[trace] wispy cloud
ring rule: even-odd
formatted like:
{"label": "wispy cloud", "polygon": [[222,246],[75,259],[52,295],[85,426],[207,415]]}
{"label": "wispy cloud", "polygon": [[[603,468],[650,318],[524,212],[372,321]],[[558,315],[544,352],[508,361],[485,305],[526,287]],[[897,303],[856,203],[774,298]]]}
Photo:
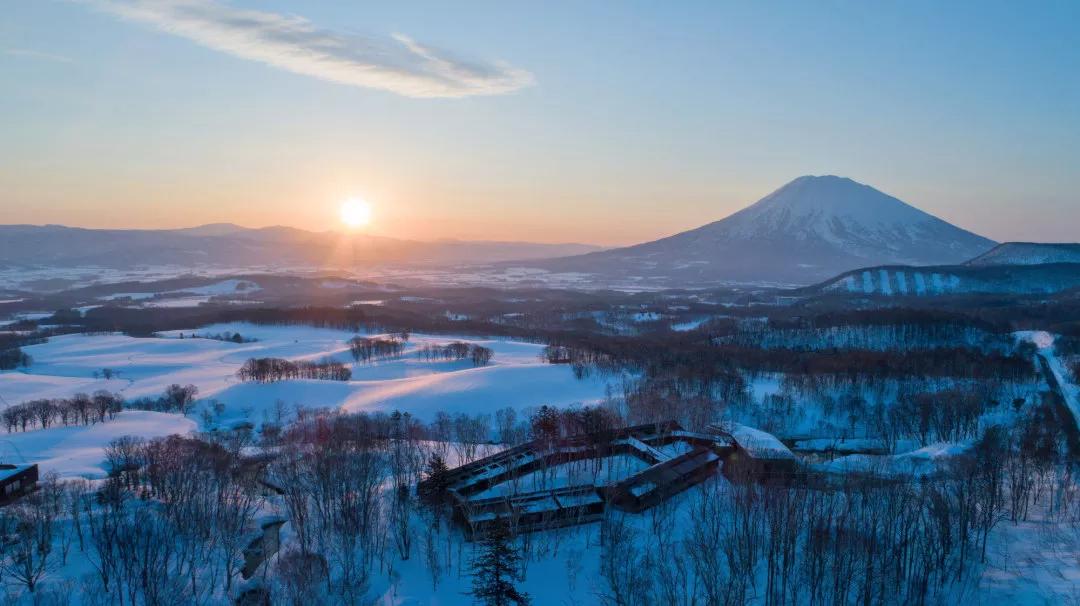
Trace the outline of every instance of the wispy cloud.
{"label": "wispy cloud", "polygon": [[509,93],[531,84],[534,78],[530,73],[501,62],[478,62],[461,60],[445,52],[421,44],[402,34],[385,37],[364,36],[321,29],[303,17],[234,7],[215,0],[77,0],[110,14],[192,40],[204,46],[250,60],[258,61],[296,73],[349,85],[386,90],[409,97],[461,97]]}
{"label": "wispy cloud", "polygon": [[29,49],[17,48],[4,49],[4,54],[12,56],[66,63],[71,63],[72,59],[66,56]]}

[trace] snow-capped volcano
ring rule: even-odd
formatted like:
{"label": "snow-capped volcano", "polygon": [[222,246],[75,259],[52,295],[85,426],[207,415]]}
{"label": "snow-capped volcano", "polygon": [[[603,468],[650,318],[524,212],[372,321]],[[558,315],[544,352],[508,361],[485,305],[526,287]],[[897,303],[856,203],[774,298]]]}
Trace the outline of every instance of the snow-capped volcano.
{"label": "snow-capped volcano", "polygon": [[806,176],[795,179],[756,203],[721,220],[659,240],[623,248],[542,262],[542,266],[552,270],[640,276],[689,283],[746,282],[812,283],[858,267],[889,264],[932,265],[960,263],[989,250],[995,242],[948,223],[873,188],[839,176]]}
{"label": "snow-capped volcano", "polygon": [[867,259],[887,257],[890,262],[910,264],[932,264],[963,261],[992,247],[995,242],[959,228],[871,187],[846,178],[831,176],[805,176],[796,179],[754,204],[724,219],[693,231],[710,231],[715,236],[741,240],[782,237],[802,242],[833,245],[843,253]]}

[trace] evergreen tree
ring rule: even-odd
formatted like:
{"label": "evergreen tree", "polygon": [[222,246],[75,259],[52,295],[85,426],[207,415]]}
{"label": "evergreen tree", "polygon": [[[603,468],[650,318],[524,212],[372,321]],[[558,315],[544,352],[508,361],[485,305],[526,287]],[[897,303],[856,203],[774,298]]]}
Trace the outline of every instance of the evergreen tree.
{"label": "evergreen tree", "polygon": [[521,555],[509,544],[510,534],[508,526],[504,523],[491,531],[484,539],[480,547],[479,554],[470,561],[470,572],[473,578],[473,590],[465,594],[474,597],[474,602],[486,606],[527,606],[531,603],[528,594],[520,591],[513,585],[513,579],[519,574]]}
{"label": "evergreen tree", "polygon": [[448,484],[448,479],[449,469],[444,460],[437,452],[430,457],[427,466],[427,479],[422,485],[420,492],[420,496],[426,501],[430,503],[437,503],[441,501],[445,490]]}
{"label": "evergreen tree", "polygon": [[560,430],[562,418],[560,411],[552,407],[543,404],[533,415],[530,419],[531,432],[534,439],[541,440],[550,443],[558,439],[561,433]]}

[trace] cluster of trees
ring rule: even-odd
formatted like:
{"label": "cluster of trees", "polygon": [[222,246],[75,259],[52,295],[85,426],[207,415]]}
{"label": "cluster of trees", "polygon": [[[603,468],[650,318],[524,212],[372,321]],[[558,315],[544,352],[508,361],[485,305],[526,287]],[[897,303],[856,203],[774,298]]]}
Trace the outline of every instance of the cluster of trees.
{"label": "cluster of trees", "polygon": [[[600,567],[598,596],[603,603],[626,606],[641,604],[742,604],[752,601],[774,604],[930,604],[956,598],[976,586],[992,532],[1003,522],[1023,520],[1034,504],[1049,505],[1054,518],[1080,527],[1080,501],[1063,497],[1075,489],[1075,478],[1062,463],[1061,427],[1050,417],[1023,423],[1014,433],[995,425],[983,431],[968,452],[955,458],[944,475],[920,481],[852,479],[824,490],[786,482],[710,481],[691,492],[687,502],[668,501],[644,515],[628,515],[611,509],[599,528]],[[515,583],[525,578],[529,562],[559,551],[568,534],[590,532],[587,528],[515,536],[513,525],[484,539],[479,554],[473,558],[474,591],[480,603],[514,604]],[[531,437],[581,431],[580,422],[596,412],[583,411],[576,415],[553,409],[539,409],[529,419]],[[428,468],[429,479],[446,473],[443,461],[435,456]],[[580,571],[568,552],[567,570],[572,588]],[[509,568],[499,568],[487,556],[499,552]]]}
{"label": "cluster of trees", "polygon": [[299,325],[355,331],[375,329],[375,321],[360,308],[322,307],[315,306],[278,308],[204,304],[198,307],[156,307],[138,308],[115,306],[105,306],[89,310],[78,322],[85,331],[120,331],[133,336],[151,336],[162,331],[187,329],[193,326],[203,326],[220,323],[247,322],[264,325]]}
{"label": "cluster of trees", "polygon": [[28,367],[32,362],[32,357],[21,350],[21,348],[15,348],[0,351],[0,370],[12,370],[21,367]]}
{"label": "cluster of trees", "polygon": [[605,603],[627,606],[650,603],[739,605],[757,600],[767,604],[936,604],[961,586],[971,561],[960,552],[977,541],[968,527],[955,524],[949,501],[959,498],[956,491],[941,487],[919,489],[904,485],[857,488],[828,492],[755,484],[729,485],[714,480],[693,495],[689,523],[679,526],[667,505],[654,510],[647,528],[639,528],[624,514],[613,512],[601,523],[601,573]]}
{"label": "cluster of trees", "polygon": [[[21,321],[5,326],[7,332],[0,332],[0,351],[5,351],[47,342],[44,332],[27,335],[20,332],[23,328],[17,328]],[[37,328],[36,324],[27,328],[30,330]]]}
{"label": "cluster of trees", "polygon": [[365,363],[384,358],[400,356],[404,350],[408,338],[386,337],[366,337],[356,336],[349,340],[349,349],[355,361]]}
{"label": "cluster of trees", "polygon": [[460,360],[469,359],[474,366],[484,366],[490,363],[494,352],[489,348],[464,342],[456,341],[443,345],[431,344],[420,347],[417,351],[417,357],[425,361],[442,360]]}
{"label": "cluster of trees", "polygon": [[588,435],[599,437],[606,433],[626,425],[614,410],[598,406],[575,406],[562,409],[544,405],[531,412],[528,418],[528,439],[551,442],[567,436]]}
{"label": "cluster of trees", "polygon": [[195,385],[169,385],[161,396],[154,398],[149,397],[125,401],[121,394],[100,390],[90,395],[79,393],[69,398],[33,400],[10,406],[0,412],[0,416],[8,432],[41,429],[59,426],[89,425],[109,421],[126,408],[131,409],[188,414],[194,405],[198,390]]}
{"label": "cluster of trees", "polygon": [[237,377],[242,381],[252,381],[266,383],[292,379],[310,379],[344,381],[348,381],[352,375],[351,371],[345,364],[330,359],[326,359],[315,362],[311,361],[292,361],[280,358],[251,358],[246,360],[237,373]]}
{"label": "cluster of trees", "polygon": [[[131,436],[115,439],[105,450],[109,479],[95,486],[81,479],[62,483],[47,477],[41,489],[0,512],[0,567],[7,581],[44,600],[47,592],[38,585],[48,574],[64,566],[76,549],[91,571],[80,588],[53,583],[57,596],[78,591],[85,604],[217,604],[234,600],[246,550],[261,533],[260,516],[265,515],[267,486],[277,486],[276,505],[289,519],[295,538],[288,549],[259,563],[255,573],[271,594],[271,603],[362,604],[372,572],[392,575],[397,562],[413,557],[421,510],[410,489],[421,475],[426,458],[420,425],[407,415],[362,415],[304,413],[281,436],[280,456],[248,458],[242,454],[241,443],[222,434],[199,437],[172,436],[148,441]],[[460,558],[461,543],[452,544]]]}
{"label": "cluster of trees", "polygon": [[[73,484],[61,484],[54,474],[49,474],[38,485],[38,489],[0,511],[0,571],[9,585],[24,588],[32,595],[46,603],[52,598],[59,604],[71,592],[71,588],[62,586],[51,591],[36,591],[44,576],[67,562],[74,537],[70,527],[61,520],[79,505],[81,491]],[[82,481],[78,486],[86,486]]]}
{"label": "cluster of trees", "polygon": [[998,422],[1030,414],[1030,404],[1036,401],[1039,384],[1034,378],[1021,382],[985,379],[967,379],[962,377],[912,378],[839,377],[831,375],[788,375],[780,378],[778,391],[750,399],[729,401],[729,414],[749,424],[778,435],[814,433],[842,437],[878,438],[882,447],[890,450],[903,439],[925,445],[940,441],[964,441],[975,437],[986,421]]}
{"label": "cluster of trees", "polygon": [[76,394],[70,398],[33,400],[9,406],[0,413],[8,433],[33,429],[47,429],[53,426],[87,425],[105,422],[114,418],[124,408],[124,400],[120,395],[101,390],[89,395],[82,393]]}
{"label": "cluster of trees", "polygon": [[[43,343],[47,341],[45,337],[37,334],[29,335],[21,334],[19,332],[0,333],[0,370],[12,370],[20,367],[24,368],[30,366],[33,360],[31,356],[21,349],[26,346]],[[7,325],[6,330],[10,331],[35,330],[37,325],[26,327],[17,326],[22,321]]]}
{"label": "cluster of trees", "polygon": [[48,603],[47,587],[37,586],[48,573],[66,565],[76,553],[86,561],[89,572],[79,588],[61,584],[50,584],[63,603],[65,594],[78,593],[84,605],[218,603],[230,590],[239,573],[243,551],[249,544],[262,500],[250,467],[234,452],[198,439],[173,436],[149,441],[131,437],[118,438],[105,449],[111,475],[104,483],[95,486],[84,480],[71,480],[61,483],[47,477],[39,490],[0,512],[0,527],[5,535],[0,554],[6,571],[35,598],[35,603]]}
{"label": "cluster of trees", "polygon": [[[924,441],[972,438],[982,416],[998,407],[1013,415],[1007,404],[1032,392],[1038,379],[1030,352],[1018,347],[1006,349],[995,346],[879,350],[865,349],[769,349],[731,344],[715,345],[716,337],[675,334],[655,335],[633,339],[595,335],[564,336],[544,349],[543,358],[551,363],[568,363],[583,368],[579,376],[594,370],[609,373],[620,369],[628,371],[623,377],[621,398],[611,400],[623,417],[633,424],[674,418],[692,429],[703,426],[729,408],[755,426],[782,433],[812,424],[826,430],[881,437],[891,444],[904,437]],[[781,393],[750,398],[747,382],[761,377],[780,378]],[[950,333],[949,325],[915,323],[912,335],[924,330],[926,338]],[[983,331],[982,327],[957,324],[957,331]],[[866,330],[891,330],[888,324],[877,324]],[[988,343],[996,343],[996,333],[986,332]],[[861,331],[846,325],[838,330]],[[906,398],[905,394],[930,394]]]}
{"label": "cluster of trees", "polygon": [[1080,383],[1080,336],[1070,335],[1060,335],[1055,338],[1054,345],[1055,355],[1062,359],[1071,380],[1075,383]]}
{"label": "cluster of trees", "polygon": [[1074,335],[1059,335],[1054,340],[1054,349],[1056,355],[1065,357],[1077,355],[1080,355],[1080,336]]}
{"label": "cluster of trees", "polygon": [[994,403],[987,400],[983,395],[973,391],[947,390],[942,392],[914,394],[902,397],[887,411],[885,418],[879,419],[881,435],[886,436],[886,443],[895,444],[897,439],[915,437],[922,445],[940,441],[957,442],[978,436],[980,428],[980,419]]}
{"label": "cluster of trees", "polygon": [[673,372],[654,372],[641,378],[623,381],[621,398],[611,398],[611,406],[617,408],[622,416],[631,424],[676,420],[689,429],[700,429],[721,416],[726,407],[747,401],[746,383],[740,374],[727,372],[719,373],[684,374]]}
{"label": "cluster of trees", "polygon": [[568,364],[572,366],[576,375],[580,378],[588,375],[591,370],[612,371],[617,368],[617,358],[607,352],[578,344],[560,343],[553,343],[545,346],[540,355],[541,359],[550,364]]}
{"label": "cluster of trees", "polygon": [[328,596],[327,603],[361,603],[375,570],[390,575],[399,561],[414,557],[418,507],[411,488],[420,478],[426,461],[421,426],[408,415],[324,414],[304,414],[283,433],[281,455],[269,464],[272,479],[281,489],[281,500],[296,537],[293,546],[279,557],[271,574],[280,603],[298,603],[312,596]]}
{"label": "cluster of trees", "polygon": [[[476,460],[493,437],[507,443],[602,433],[628,424],[621,408],[608,404],[600,407],[540,408],[523,415],[506,408],[493,416],[438,413],[429,424],[403,414],[298,411],[296,421],[275,434],[264,456],[248,458],[242,442],[223,434],[155,439],[119,438],[105,449],[109,478],[101,485],[45,479],[40,490],[0,512],[0,568],[8,581],[38,595],[50,590],[39,582],[77,553],[89,563],[91,572],[80,591],[86,604],[216,603],[235,596],[244,551],[261,532],[260,515],[273,510],[290,520],[290,538],[281,552],[261,563],[255,572],[273,603],[363,603],[374,575],[393,578],[403,560],[420,559],[435,590],[448,575],[473,577],[471,596],[481,604],[525,604],[530,598],[517,588],[528,575],[530,562],[558,555],[567,560],[568,583],[578,583],[582,558],[569,552],[568,537],[590,535],[581,545],[600,550],[600,567],[594,581],[599,599],[608,604],[742,604],[751,599],[777,605],[810,603],[925,604],[941,602],[975,581],[992,531],[1002,522],[1025,520],[1034,504],[1052,503],[1080,529],[1080,499],[1067,499],[1076,491],[1075,478],[1064,466],[1061,420],[1053,408],[1041,406],[1012,433],[996,425],[980,433],[968,453],[958,457],[945,475],[918,482],[857,480],[819,490],[808,484],[711,480],[682,497],[633,517],[611,510],[599,527],[564,528],[537,534],[518,534],[512,523],[469,547],[454,528],[447,503],[412,491],[419,479],[445,477],[449,466]],[[962,420],[930,420],[931,431],[958,431]],[[195,392],[173,385],[162,399],[191,400]]]}
{"label": "cluster of trees", "polygon": [[1030,357],[1017,353],[983,352],[973,348],[957,347],[912,351],[830,350],[812,351],[785,349],[767,350],[726,345],[716,346],[716,354],[741,367],[759,372],[771,372],[791,374],[830,375],[855,379],[862,377],[887,378],[967,377],[974,379],[986,379],[1022,381],[1035,378],[1035,369]]}
{"label": "cluster of trees", "polygon": [[[600,547],[604,602],[612,604],[743,604],[753,600],[768,604],[929,604],[952,600],[976,585],[991,531],[1034,497],[1030,489],[1013,507],[1009,484],[1019,453],[1003,428],[993,426],[976,443],[970,453],[959,458],[946,476],[921,483],[854,480],[826,491],[777,483],[707,482],[690,497],[689,520],[677,515],[669,503],[652,510],[644,522],[613,510],[602,523]],[[1067,472],[1049,481],[1060,489],[1075,484]],[[1039,476],[1030,471],[1015,473],[1030,480]],[[1053,499],[1044,491],[1042,501]]]}
{"label": "cluster of trees", "polygon": [[[201,334],[191,333],[188,338],[199,338],[215,340],[239,344],[256,342],[257,339],[250,337],[245,337],[239,332],[224,331],[220,333],[207,333]],[[185,336],[182,331],[178,337],[183,340]]]}
{"label": "cluster of trees", "polygon": [[840,308],[807,314],[807,310],[793,310],[789,318],[777,313],[770,313],[769,323],[776,328],[785,329],[815,329],[848,326],[878,326],[899,325],[919,327],[928,331],[943,330],[949,331],[956,327],[965,327],[988,333],[1007,334],[1012,329],[1009,323],[971,313],[969,305],[961,305],[959,311],[942,308],[891,307],[851,309]]}
{"label": "cluster of trees", "polygon": [[883,350],[904,351],[920,349],[970,347],[985,351],[1007,351],[1012,348],[1014,339],[1007,333],[992,333],[970,324],[934,323],[908,324],[853,324],[792,328],[780,328],[767,324],[761,324],[742,327],[729,335],[716,337],[717,343],[771,349],[820,350],[824,349]]}
{"label": "cluster of trees", "polygon": [[106,367],[99,370],[95,370],[91,373],[94,379],[103,378],[109,380],[119,377],[122,371]]}
{"label": "cluster of trees", "polygon": [[676,373],[702,375],[739,371],[816,375],[833,375],[852,378],[961,377],[980,379],[1025,380],[1035,378],[1035,369],[1027,352],[1008,349],[956,346],[909,350],[894,348],[889,350],[855,349],[764,348],[755,342],[742,345],[708,334],[682,333],[663,333],[634,338],[581,333],[565,334],[550,342],[541,355],[546,362],[570,364],[584,369],[578,374],[586,374],[591,370],[609,372],[623,369],[660,374]]}
{"label": "cluster of trees", "polygon": [[148,397],[131,400],[127,402],[126,407],[132,409],[159,412],[177,412],[187,416],[194,405],[198,391],[197,387],[190,384],[183,386],[176,384],[171,384],[165,390],[162,395],[156,398]]}

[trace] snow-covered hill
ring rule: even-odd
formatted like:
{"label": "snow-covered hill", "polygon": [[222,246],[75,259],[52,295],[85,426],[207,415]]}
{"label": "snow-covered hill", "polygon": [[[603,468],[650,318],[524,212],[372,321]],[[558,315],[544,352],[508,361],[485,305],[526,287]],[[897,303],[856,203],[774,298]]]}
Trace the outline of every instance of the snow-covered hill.
{"label": "snow-covered hill", "polygon": [[910,296],[916,297],[967,294],[1049,294],[1080,287],[1080,264],[1046,264],[1042,265],[933,266],[925,267],[903,266],[888,266],[868,267],[844,273],[809,290],[813,292],[887,296],[893,297]]}
{"label": "snow-covered hill", "polygon": [[756,203],[724,219],[696,229],[651,242],[613,250],[539,262],[538,266],[557,271],[576,271],[607,275],[643,275],[672,282],[693,283],[737,282],[806,284],[863,266],[893,264],[935,265],[961,263],[992,248],[994,242],[948,223],[873,188],[839,176],[803,176],[792,181]]}
{"label": "snow-covered hill", "polygon": [[998,245],[989,251],[967,262],[966,265],[975,266],[1004,265],[1030,265],[1060,263],[1080,263],[1080,243],[1042,243],[1020,242],[1007,242]]}
{"label": "snow-covered hill", "polygon": [[[348,355],[347,342],[355,333],[332,329],[235,323],[206,326],[194,332],[200,335],[238,332],[255,341],[243,343],[192,337],[193,330],[167,331],[154,338],[134,338],[120,334],[98,335],[74,334],[52,337],[48,342],[25,347],[34,360],[30,368],[17,371],[0,371],[0,409],[35,399],[64,398],[100,390],[119,393],[128,400],[159,396],[169,384],[195,385],[202,405],[215,400],[223,406],[214,424],[225,427],[241,421],[261,425],[277,407],[340,408],[350,411],[403,411],[429,422],[437,412],[488,414],[509,406],[521,411],[540,405],[594,404],[602,401],[618,379],[609,377],[576,378],[569,366],[548,364],[539,358],[544,345],[508,340],[413,334],[402,356],[360,365]],[[101,477],[102,449],[112,439],[129,432],[148,437],[193,431],[196,423],[179,415],[129,410],[112,422],[92,427],[50,428],[7,434],[0,446],[0,458],[9,453],[3,448],[16,447],[19,461],[41,463],[43,472]],[[296,360],[317,360],[330,357],[349,365],[353,373],[350,381],[287,380],[270,383],[244,383],[236,380],[236,370],[250,357],[278,357]],[[419,346],[445,344],[455,340],[481,344],[495,351],[491,364],[479,368],[465,362],[419,359],[415,354]],[[106,367],[117,373],[110,380],[94,375]]]}

